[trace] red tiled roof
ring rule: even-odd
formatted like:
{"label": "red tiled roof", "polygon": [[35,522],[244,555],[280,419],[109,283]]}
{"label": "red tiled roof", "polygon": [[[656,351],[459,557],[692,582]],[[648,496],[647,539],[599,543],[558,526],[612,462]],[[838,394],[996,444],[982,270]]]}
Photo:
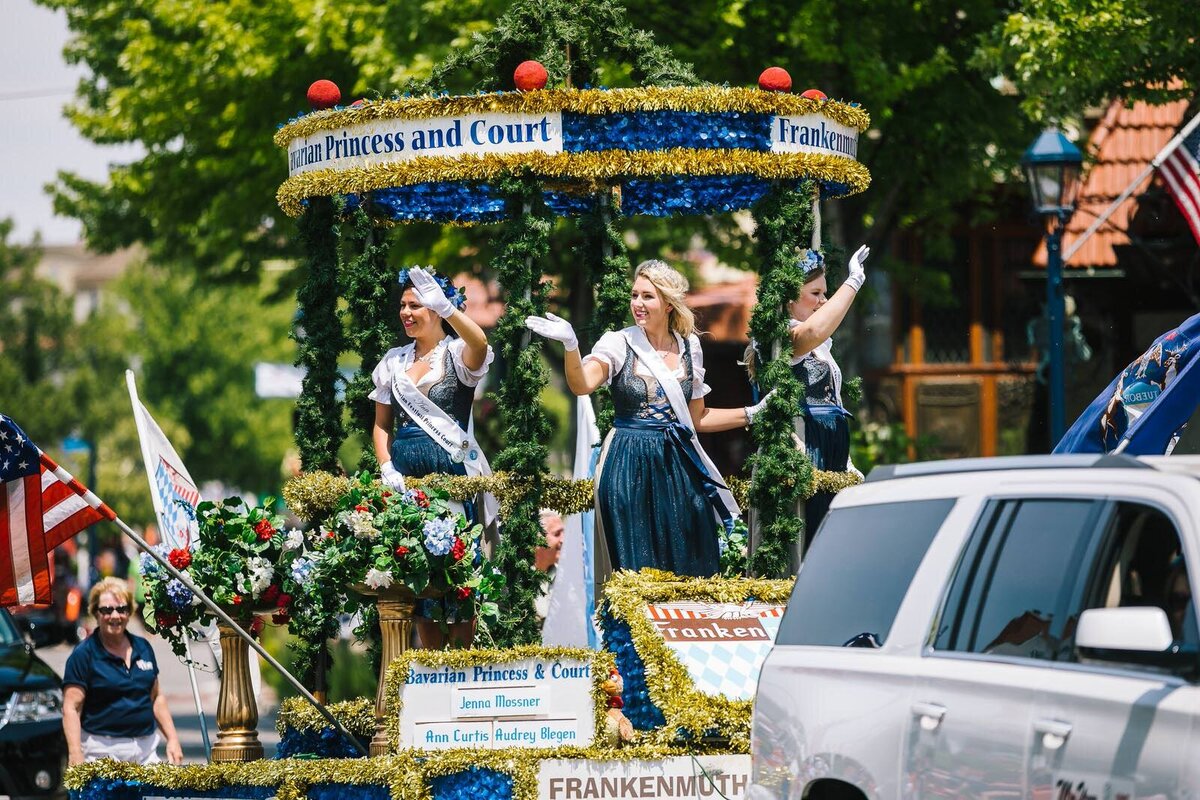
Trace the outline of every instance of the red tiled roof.
{"label": "red tiled roof", "polygon": [[[1186,99],[1153,107],[1140,101],[1128,107],[1120,99],[1114,100],[1089,138],[1087,150],[1094,161],[1084,177],[1076,212],[1067,225],[1062,248],[1064,255],[1071,250],[1074,242],[1143,171],[1180,128],[1189,103]],[[1159,177],[1153,174],[1145,177],[1136,189],[1070,259],[1066,268],[1112,268],[1118,265],[1116,248],[1131,243],[1125,233],[1137,209],[1138,196]],[[1047,262],[1044,241],[1034,256],[1033,265],[1044,268]]]}

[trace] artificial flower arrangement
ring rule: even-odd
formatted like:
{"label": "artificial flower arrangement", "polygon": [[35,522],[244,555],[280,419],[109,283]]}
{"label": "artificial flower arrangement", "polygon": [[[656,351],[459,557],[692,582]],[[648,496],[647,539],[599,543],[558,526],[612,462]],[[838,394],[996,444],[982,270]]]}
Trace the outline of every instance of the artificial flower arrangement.
{"label": "artificial flower arrangement", "polygon": [[[274,511],[274,498],[268,498],[263,507],[251,507],[238,497],[218,502],[203,502],[197,507],[198,539],[194,548],[188,546],[172,549],[158,544],[157,551],[254,635],[260,633],[265,622],[260,614],[270,613],[274,624],[285,625],[291,621],[296,597],[306,590],[306,580],[312,568],[305,534],[298,529],[284,530],[282,517]],[[148,628],[166,638],[176,655],[185,656],[188,630],[197,631],[208,626],[215,618],[199,598],[148,554],[142,554],[140,568],[145,597],[143,615]]]}
{"label": "artificial flower arrangement", "polygon": [[[364,472],[351,480],[350,489],[340,498],[331,517],[314,542],[317,581],[325,586],[352,587],[343,610],[352,614],[365,604],[359,595],[374,595],[402,587],[415,596],[452,598],[457,603],[457,619],[464,620],[477,615],[494,619],[498,607],[486,598],[495,593],[500,575],[486,568],[479,547],[483,527],[471,524],[449,506],[448,493],[439,490],[394,492]],[[442,604],[434,604],[431,613],[438,620]]]}

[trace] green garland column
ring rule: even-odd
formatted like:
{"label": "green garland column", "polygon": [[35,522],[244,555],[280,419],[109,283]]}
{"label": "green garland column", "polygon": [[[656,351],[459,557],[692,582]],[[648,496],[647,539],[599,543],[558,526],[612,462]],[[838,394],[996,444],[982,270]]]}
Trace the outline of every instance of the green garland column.
{"label": "green garland column", "polygon": [[387,262],[387,248],[383,233],[376,230],[364,208],[359,206],[343,229],[345,263],[343,269],[343,292],[352,321],[348,342],[360,357],[360,366],[347,387],[346,400],[354,429],[363,436],[363,450],[358,463],[358,470],[377,471],[378,464],[372,441],[376,405],[367,397],[373,388],[371,374],[388,348],[397,338],[397,318],[389,301],[389,289],[395,277]]}
{"label": "green garland column", "polygon": [[497,646],[506,647],[540,642],[541,632],[534,606],[546,576],[534,567],[534,549],[544,542],[539,519],[551,428],[540,397],[549,375],[542,359],[542,342],[524,327],[525,316],[545,314],[547,289],[541,282],[541,267],[549,252],[550,216],[543,204],[540,183],[527,176],[511,176],[500,181],[500,189],[506,198],[507,218],[498,238],[498,252],[493,265],[500,283],[506,290],[506,309],[496,326],[495,339],[508,370],[498,390],[498,406],[503,412],[505,449],[494,460],[495,468],[526,479],[528,490],[505,508],[502,537],[494,557],[506,581],[498,606],[502,610],[495,635]]}
{"label": "green garland column", "polygon": [[[584,234],[583,255],[587,263],[589,280],[596,289],[596,305],[592,330],[598,334],[623,328],[628,314],[631,290],[630,263],[624,239],[616,225],[617,211],[613,208],[612,191],[608,190],[598,195],[596,209],[581,219],[581,228]],[[614,413],[609,387],[603,386],[592,395],[595,408],[596,419],[601,439],[606,436],[612,425]]]}
{"label": "green garland column", "polygon": [[337,360],[343,348],[343,337],[338,307],[336,214],[333,200],[326,197],[311,198],[299,222],[299,233],[305,249],[305,281],[298,291],[297,298],[300,315],[292,335],[298,343],[297,365],[306,370],[297,407],[296,441],[304,471],[323,470],[338,473],[338,450],[343,440],[342,409],[336,397],[336,384],[339,379]]}
{"label": "green garland column", "polygon": [[749,499],[759,518],[758,545],[751,557],[751,573],[761,577],[782,578],[790,574],[792,549],[803,530],[803,522],[796,511],[814,476],[808,456],[793,444],[794,416],[802,398],[803,387],[791,372],[787,304],[798,296],[804,279],[798,264],[798,248],[809,243],[812,223],[810,200],[813,185],[804,182],[797,190],[778,184],[753,208],[761,272],[757,300],[750,324],[751,334],[759,349],[757,378],[762,391],[777,391],[765,409],[756,417],[751,431],[759,449],[751,459],[752,477]]}

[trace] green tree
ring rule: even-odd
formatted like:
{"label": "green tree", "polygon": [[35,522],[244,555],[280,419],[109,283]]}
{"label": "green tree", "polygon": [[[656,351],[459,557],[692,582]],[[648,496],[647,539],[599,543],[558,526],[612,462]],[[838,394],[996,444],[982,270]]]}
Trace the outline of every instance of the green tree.
{"label": "green tree", "polygon": [[[424,79],[445,56],[467,51],[473,33],[487,31],[508,4],[499,0],[433,0],[422,4],[308,0],[186,0],[38,0],[48,6],[65,9],[74,34],[67,56],[89,68],[69,115],[85,136],[100,142],[139,142],[145,149],[144,157],[112,170],[105,184],[63,174],[54,190],[59,211],[82,219],[89,242],[104,249],[143,240],[157,259],[225,274],[251,275],[266,259],[296,253],[293,224],[279,213],[273,194],[286,173],[284,156],[269,140],[276,125],[307,109],[302,92],[318,76],[338,81],[346,99],[401,90],[409,80]],[[863,196],[827,206],[826,226],[837,243],[882,242],[897,228],[921,226],[935,254],[964,200],[987,200],[997,177],[1009,170],[1032,134],[1015,101],[990,85],[991,71],[977,65],[981,40],[1005,20],[1004,9],[989,0],[853,0],[835,3],[800,0],[783,5],[732,0],[630,0],[628,19],[694,65],[700,78],[718,83],[752,85],[763,68],[776,63],[790,69],[800,90],[809,86],[863,103],[873,114],[873,129],[860,144],[860,159],[872,169],[875,186]],[[632,249],[635,260],[670,240],[678,249],[696,232],[732,263],[750,267],[752,257],[745,238],[725,215],[711,220],[630,220],[644,247]],[[518,54],[505,52],[499,71],[475,62],[445,81],[450,90],[470,91],[482,82],[508,84],[503,70]],[[603,59],[596,83],[628,85],[629,68],[611,54]],[[490,256],[487,227],[448,237],[478,250],[480,262]],[[397,235],[401,248],[415,252],[429,249],[427,234],[406,228]]]}
{"label": "green tree", "polygon": [[1171,0],[1023,0],[984,37],[978,64],[1008,78],[1018,89],[1023,109],[1036,119],[1059,120],[1075,116],[1086,106],[1104,103],[1115,96],[1154,103],[1193,98],[1200,83],[1200,15],[1194,3]]}

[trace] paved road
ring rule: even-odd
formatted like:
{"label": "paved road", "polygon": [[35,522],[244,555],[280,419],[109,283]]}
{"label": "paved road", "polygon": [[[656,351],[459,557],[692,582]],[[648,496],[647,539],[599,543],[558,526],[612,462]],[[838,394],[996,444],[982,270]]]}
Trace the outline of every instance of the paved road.
{"label": "paved road", "polygon": [[[174,654],[167,643],[159,637],[147,634],[135,620],[131,625],[135,633],[145,636],[152,643],[160,669],[160,690],[165,693],[184,751],[185,761],[192,763],[205,763],[206,759],[199,717],[197,713],[186,666]],[[216,736],[215,716],[219,693],[219,682],[213,669],[211,655],[206,645],[197,644],[193,646],[193,658],[199,665],[196,669],[197,684],[211,742],[215,742]],[[275,728],[277,705],[275,691],[269,686],[263,685],[259,694],[259,719],[258,732],[267,758],[272,757],[279,738]],[[73,646],[57,645],[39,649],[37,654],[61,675]]]}

